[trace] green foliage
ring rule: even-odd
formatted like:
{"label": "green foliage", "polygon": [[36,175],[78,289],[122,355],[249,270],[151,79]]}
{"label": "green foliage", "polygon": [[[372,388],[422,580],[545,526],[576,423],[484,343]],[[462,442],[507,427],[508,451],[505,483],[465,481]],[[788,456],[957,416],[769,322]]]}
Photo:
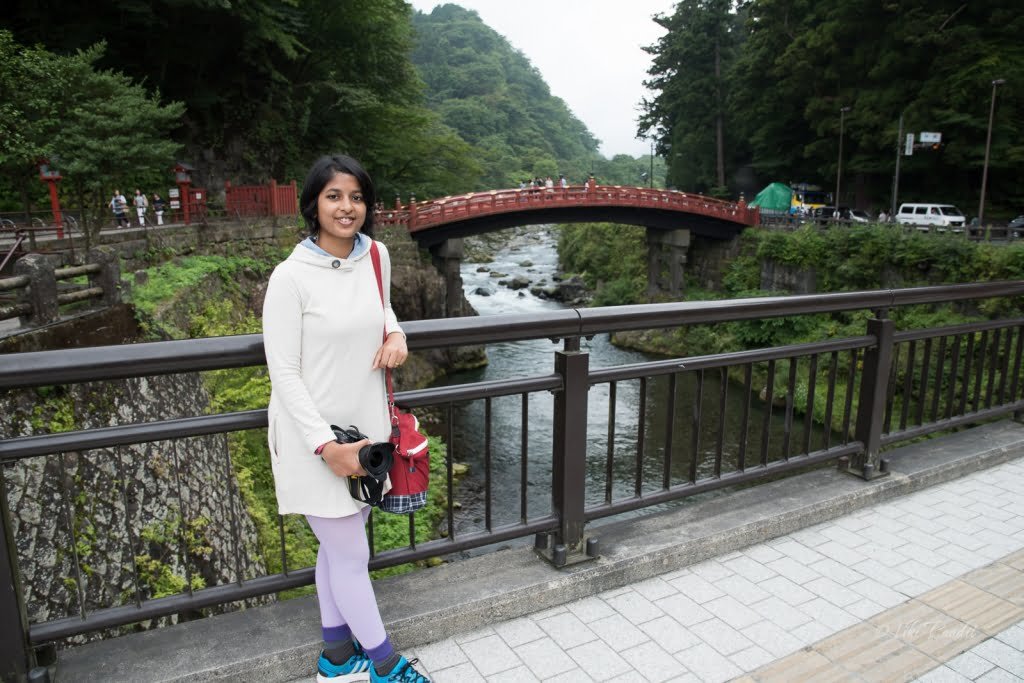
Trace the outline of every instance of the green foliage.
{"label": "green foliage", "polygon": [[[676,4],[673,15],[654,17],[656,22],[668,31],[655,46],[647,49],[654,57],[649,73],[652,78],[646,84],[658,94],[645,104],[645,111],[639,125],[639,134],[655,133],[659,137],[658,151],[669,160],[668,183],[688,191],[720,196],[727,195],[725,165],[735,167],[738,161],[735,151],[726,159],[724,144],[720,153],[718,141],[725,133],[728,115],[726,108],[729,92],[734,86],[727,76],[727,69],[734,60],[740,36],[741,19],[732,10],[734,4],[725,0],[684,0]],[[734,150],[737,145],[730,144],[729,149]]]}
{"label": "green foliage", "polygon": [[588,286],[596,289],[594,305],[617,305],[641,302],[646,288],[646,254],[645,231],[643,227],[603,223],[579,223],[560,226],[558,250],[560,266],[563,271],[580,274]]}
{"label": "green foliage", "polygon": [[[430,14],[416,13],[413,17],[416,41],[412,59],[426,85],[429,106],[472,147],[469,151],[480,164],[480,175],[461,191],[515,186],[525,178],[565,175],[574,183],[583,183],[597,153],[597,141],[559,98],[552,96],[540,75],[524,56],[510,46],[506,40],[484,24],[476,12],[451,4],[437,6]],[[638,177],[628,184],[638,184]]]}
{"label": "green foliage", "polygon": [[25,183],[38,183],[32,168],[39,157],[46,157],[62,172],[64,190],[71,198],[64,203],[73,207],[82,215],[88,235],[94,235],[110,214],[107,204],[115,187],[130,192],[129,182],[148,186],[165,178],[180,146],[167,138],[185,110],[182,103],[161,104],[160,91],[151,93],[120,72],[99,69],[107,46],[97,38],[97,44],[64,57],[38,47],[24,48],[18,45],[9,31],[0,30],[0,80],[4,116],[0,117],[0,169],[9,188],[26,194]]}
{"label": "green foliage", "polygon": [[817,291],[844,291],[884,287],[1013,279],[1024,277],[1024,244],[994,245],[968,241],[957,235],[930,235],[905,230],[896,225],[869,225],[824,229],[808,226],[793,232],[757,230],[748,231],[744,260],[733,263],[731,267],[741,269],[730,282],[751,283],[754,265],[750,260],[751,250],[758,260],[768,260],[798,268],[813,269],[817,276]]}
{"label": "green foliage", "polygon": [[987,215],[1016,215],[1024,201],[1024,191],[1018,181],[1024,170],[1024,126],[1019,115],[1024,95],[1024,49],[1018,39],[1024,27],[1024,16],[1008,2],[911,1],[896,3],[836,0],[813,3],[768,0],[728,3],[717,0],[686,0],[677,4],[670,16],[656,20],[669,30],[650,51],[654,57],[648,82],[656,95],[646,104],[640,127],[657,135],[659,151],[670,160],[670,181],[685,189],[710,192],[715,175],[717,123],[722,123],[724,178],[733,190],[755,191],[772,181],[808,181],[828,184],[836,178],[841,107],[851,107],[845,116],[843,177],[851,179],[839,202],[857,204],[889,208],[893,161],[901,113],[905,132],[940,131],[944,142],[940,151],[922,150],[901,161],[900,198],[957,203],[963,208],[977,206],[994,78],[1007,81],[999,89],[993,124]]}

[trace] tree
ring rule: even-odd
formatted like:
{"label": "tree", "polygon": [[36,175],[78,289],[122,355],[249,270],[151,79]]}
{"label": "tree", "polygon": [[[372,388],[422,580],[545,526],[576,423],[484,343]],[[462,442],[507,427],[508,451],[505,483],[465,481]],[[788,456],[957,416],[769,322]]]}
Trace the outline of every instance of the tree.
{"label": "tree", "polygon": [[159,93],[149,95],[144,88],[120,73],[95,69],[105,50],[103,43],[63,58],[38,47],[22,48],[14,42],[9,32],[0,31],[0,83],[4,84],[4,105],[19,133],[4,145],[1,164],[8,176],[34,177],[26,173],[40,156],[58,160],[65,186],[70,188],[90,239],[108,218],[106,204],[113,188],[137,186],[147,188],[165,183],[180,145],[170,140],[170,131],[177,125],[184,110],[182,103],[161,104]]}
{"label": "tree", "polygon": [[658,16],[654,20],[668,31],[656,45],[645,49],[654,56],[647,87],[658,92],[653,100],[645,101],[639,128],[639,135],[653,134],[658,138],[658,152],[669,160],[669,183],[691,191],[708,191],[726,186],[726,147],[728,82],[726,76],[734,57],[737,38],[737,17],[729,0],[682,0],[671,17]]}

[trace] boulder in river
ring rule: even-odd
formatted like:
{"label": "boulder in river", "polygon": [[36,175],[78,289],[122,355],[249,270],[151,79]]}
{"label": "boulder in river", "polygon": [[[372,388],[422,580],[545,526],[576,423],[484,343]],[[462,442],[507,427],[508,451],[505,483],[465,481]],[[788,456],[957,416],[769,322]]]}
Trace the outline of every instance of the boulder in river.
{"label": "boulder in river", "polygon": [[481,296],[492,296],[492,291],[485,287],[478,287],[472,292],[476,295]]}
{"label": "boulder in river", "polygon": [[518,290],[523,289],[529,287],[530,283],[529,279],[525,277],[520,275],[515,277],[510,281],[506,284],[513,290]]}
{"label": "boulder in river", "polygon": [[574,305],[584,303],[589,299],[590,293],[582,279],[578,276],[574,276],[566,280],[558,281],[554,287],[544,288],[548,293],[548,298]]}

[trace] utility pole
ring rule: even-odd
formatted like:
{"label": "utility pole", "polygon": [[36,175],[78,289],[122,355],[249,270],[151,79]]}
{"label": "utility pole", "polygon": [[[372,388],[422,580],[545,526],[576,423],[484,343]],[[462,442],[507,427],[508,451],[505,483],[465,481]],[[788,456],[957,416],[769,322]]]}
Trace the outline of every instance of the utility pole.
{"label": "utility pole", "polygon": [[983,224],[985,197],[990,150],[997,87],[1005,83],[1005,79],[996,79],[992,81],[992,90],[989,121],[986,141],[981,190],[978,213],[978,219],[979,227]]}
{"label": "utility pole", "polygon": [[838,219],[838,211],[842,167],[843,145],[845,113],[851,110],[851,107],[841,107],[840,112],[841,116],[840,123],[839,148],[838,153],[837,176],[836,181],[836,191],[834,201],[834,212],[833,217]]}
{"label": "utility pole", "polygon": [[903,124],[904,118],[902,112],[899,119],[899,125],[897,139],[895,169],[891,201],[891,206],[889,215],[891,219],[895,218],[897,206],[897,199],[899,184],[900,165],[901,153],[901,147],[903,143]]}
{"label": "utility pole", "polygon": [[650,167],[649,172],[649,187],[653,189],[653,180],[654,160],[655,142],[653,138],[651,140]]}

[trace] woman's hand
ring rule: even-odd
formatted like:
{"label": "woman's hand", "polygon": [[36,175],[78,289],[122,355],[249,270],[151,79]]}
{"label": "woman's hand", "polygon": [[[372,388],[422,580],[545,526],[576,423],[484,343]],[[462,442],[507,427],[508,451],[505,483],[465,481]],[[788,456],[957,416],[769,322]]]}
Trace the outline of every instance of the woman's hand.
{"label": "woman's hand", "polygon": [[361,448],[371,443],[369,439],[353,443],[328,442],[321,452],[321,456],[334,474],[340,477],[361,476],[367,474],[360,464],[358,455]]}
{"label": "woman's hand", "polygon": [[397,332],[393,332],[388,336],[386,340],[376,353],[373,362],[372,369],[385,368],[395,368],[401,366],[408,357],[408,351],[404,334]]}

